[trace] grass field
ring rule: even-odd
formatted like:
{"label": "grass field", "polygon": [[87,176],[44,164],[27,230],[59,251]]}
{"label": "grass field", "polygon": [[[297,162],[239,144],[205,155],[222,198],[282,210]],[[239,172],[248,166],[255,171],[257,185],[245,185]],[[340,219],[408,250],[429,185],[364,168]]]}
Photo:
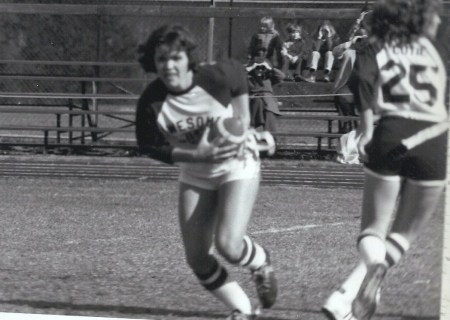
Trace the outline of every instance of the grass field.
{"label": "grass field", "polygon": [[[227,315],[227,310],[204,291],[185,264],[177,223],[176,211],[177,183],[140,180],[51,179],[47,178],[4,178],[0,180],[1,207],[0,247],[0,312],[34,313],[117,317],[160,320],[199,319],[220,319]],[[337,287],[356,263],[355,239],[358,233],[360,216],[359,207],[362,194],[361,189],[323,189],[300,187],[262,186],[249,231],[252,236],[271,251],[280,286],[279,300],[271,310],[263,313],[261,319],[325,319],[320,312],[320,307],[329,293]],[[442,206],[404,259],[388,276],[376,319],[430,320],[439,318],[439,308],[443,222]],[[239,269],[227,265],[231,275],[239,280],[256,303],[256,294],[248,273],[241,273]]]}

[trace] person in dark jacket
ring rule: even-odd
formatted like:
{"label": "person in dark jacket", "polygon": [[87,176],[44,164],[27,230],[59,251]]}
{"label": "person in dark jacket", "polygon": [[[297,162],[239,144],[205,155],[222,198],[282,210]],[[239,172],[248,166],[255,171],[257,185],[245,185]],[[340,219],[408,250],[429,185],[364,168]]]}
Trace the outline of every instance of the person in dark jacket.
{"label": "person in dark jacket", "polygon": [[286,30],[288,37],[283,43],[282,46],[281,54],[283,58],[283,62],[281,70],[286,76],[286,80],[294,80],[298,82],[301,81],[301,75],[302,71],[306,66],[307,61],[310,49],[308,43],[302,35],[302,26],[297,24],[291,23],[287,25]]}
{"label": "person in dark jacket", "polygon": [[271,63],[265,58],[265,48],[261,46],[256,48],[249,63],[246,68],[248,73],[249,90],[250,98],[250,122],[252,127],[257,128],[271,132],[276,132],[277,126],[277,117],[281,115],[278,104],[278,99],[274,96],[273,85],[282,82],[286,75],[279,69],[272,67]]}
{"label": "person in dark jacket", "polygon": [[282,64],[282,55],[281,57],[282,41],[279,33],[277,29],[276,31],[275,23],[272,17],[268,16],[260,18],[260,24],[258,32],[254,34],[251,38],[248,50],[248,57],[250,61],[252,59],[252,55],[258,47],[263,47],[266,51],[266,57],[271,63],[273,65],[278,68],[281,68]]}

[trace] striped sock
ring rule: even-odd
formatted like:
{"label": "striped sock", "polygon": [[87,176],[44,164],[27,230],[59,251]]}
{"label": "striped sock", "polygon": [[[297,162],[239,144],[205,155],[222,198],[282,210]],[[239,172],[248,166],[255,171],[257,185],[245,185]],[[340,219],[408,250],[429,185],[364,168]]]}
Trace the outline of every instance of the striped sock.
{"label": "striped sock", "polygon": [[223,285],[226,281],[228,277],[228,274],[225,268],[215,259],[212,267],[209,272],[208,272],[204,274],[200,274],[196,273],[196,275],[200,282],[202,286],[203,286],[208,290],[214,290],[218,288]]}
{"label": "striped sock", "polygon": [[409,241],[405,237],[398,233],[392,233],[387,236],[386,242],[386,261],[389,267],[391,267],[398,263],[407,250],[409,249],[410,245]]}
{"label": "striped sock", "polygon": [[384,237],[382,237],[375,232],[373,232],[370,230],[366,230],[361,233],[358,239],[358,249],[361,257],[366,264],[367,265],[380,263],[384,263],[386,255],[386,243]]}
{"label": "striped sock", "polygon": [[248,236],[244,236],[244,247],[240,258],[236,261],[232,261],[233,264],[237,264],[248,268],[252,270],[255,270],[262,266],[266,261],[266,255],[265,251],[261,246],[256,243]]}
{"label": "striped sock", "polygon": [[227,282],[228,274],[225,268],[216,260],[214,260],[214,264],[210,271],[204,274],[196,274],[201,284],[217,298],[232,310],[238,309],[245,314],[252,314],[252,306],[249,298],[237,282]]}

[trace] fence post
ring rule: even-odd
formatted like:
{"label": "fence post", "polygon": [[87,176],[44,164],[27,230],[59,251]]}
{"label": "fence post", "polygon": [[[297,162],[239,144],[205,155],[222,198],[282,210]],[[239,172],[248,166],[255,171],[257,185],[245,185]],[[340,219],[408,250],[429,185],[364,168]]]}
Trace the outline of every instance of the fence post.
{"label": "fence post", "polygon": [[[208,39],[208,54],[207,59],[208,63],[214,62],[213,61],[213,57],[214,37],[214,33],[215,19],[214,17],[210,17],[209,20]],[[210,7],[215,7],[215,3],[214,0],[210,0]]]}
{"label": "fence post", "polygon": [[[57,113],[59,114],[56,114],[57,120],[57,128],[59,129],[61,126],[61,114]],[[61,142],[61,131],[58,130],[56,134],[57,134],[57,143],[60,144]]]}
{"label": "fence post", "polygon": [[48,144],[49,137],[48,130],[44,130],[44,145],[43,154],[45,154],[46,156],[48,150],[48,146],[49,142]]}
{"label": "fence post", "polygon": [[[97,36],[96,43],[97,41],[96,61],[102,61],[102,52],[101,41],[103,38],[103,28],[102,30],[103,16],[98,14],[97,19]],[[94,81],[92,83],[92,91],[94,95],[98,93],[98,90],[101,84]],[[96,65],[94,68],[94,77],[100,77],[100,65]],[[93,107],[93,111],[98,112],[98,102],[96,98],[93,98],[92,101]],[[97,127],[99,120],[99,116],[96,112],[94,115],[94,121],[93,123],[94,127]],[[97,141],[97,132],[91,132],[91,136],[93,141]],[[89,117],[88,120],[89,122]]]}
{"label": "fence post", "polygon": [[[232,33],[233,23],[233,19],[231,16],[229,19],[229,31],[228,48],[228,58],[231,58],[232,56]],[[230,0],[230,9],[233,5],[233,0]]]}
{"label": "fence post", "polygon": [[[89,103],[87,99],[82,99],[82,101],[81,110],[85,111],[89,110]],[[86,81],[82,81],[82,87],[81,92],[82,94],[86,94]],[[83,145],[84,143],[85,137],[85,133],[83,130],[80,135],[80,140]],[[85,125],[85,114],[82,114],[81,117],[81,125],[84,129]]]}
{"label": "fence post", "polygon": [[[96,98],[92,98],[92,108],[94,112],[98,111],[98,102]],[[92,92],[95,96],[98,92],[98,86],[96,81],[92,81]],[[93,123],[88,124],[92,126],[97,127],[98,123],[98,114],[96,113],[94,115],[94,119]],[[100,76],[99,67],[100,66],[95,66],[94,69],[94,77],[98,77]],[[91,132],[92,139],[94,142],[97,141],[97,133],[93,132]],[[89,114],[88,116],[88,122],[89,120]]]}
{"label": "fence post", "polygon": [[[71,128],[72,128],[73,124],[73,115],[71,112],[69,115],[68,127]],[[73,133],[71,130],[68,132],[69,140],[69,144],[72,144],[73,140]],[[72,99],[69,99],[69,111],[73,111],[73,104]]]}

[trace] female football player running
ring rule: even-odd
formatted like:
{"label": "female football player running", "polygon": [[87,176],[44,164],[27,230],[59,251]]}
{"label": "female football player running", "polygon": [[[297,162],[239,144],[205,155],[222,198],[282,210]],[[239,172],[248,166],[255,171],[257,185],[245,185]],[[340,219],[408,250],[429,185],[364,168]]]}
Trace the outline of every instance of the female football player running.
{"label": "female football player running", "polygon": [[255,311],[247,295],[235,281],[230,281],[226,269],[213,254],[212,245],[228,262],[250,269],[255,282],[259,299],[263,308],[269,308],[275,303],[277,287],[268,252],[245,234],[260,183],[260,166],[259,155],[254,138],[250,134],[243,150],[236,145],[224,144],[220,138],[209,141],[210,123],[221,117],[240,117],[249,127],[249,102],[246,71],[242,65],[232,60],[202,65],[198,64],[195,55],[196,43],[188,30],[179,25],[166,25],[155,30],[144,45],[140,46],[140,62],[145,72],[157,72],[158,78],[150,84],[143,93],[138,103],[136,118],[136,135],[140,150],[155,159],[168,163],[178,163],[180,167],[179,188],[179,221],[187,262],[202,285],[232,310],[229,319],[254,319]]}
{"label": "female football player running", "polygon": [[[388,269],[397,264],[433,214],[438,204],[446,182],[446,149],[448,118],[445,102],[446,80],[446,66],[433,42],[441,21],[438,15],[440,4],[438,0],[379,0],[375,5],[370,22],[371,41],[365,51],[358,56],[350,82],[350,86],[357,103],[361,108],[362,136],[359,145],[359,151],[365,161],[365,181],[362,208],[361,232],[358,238],[358,245],[361,261],[337,291],[330,296],[322,309],[331,319],[370,319],[374,313],[380,297],[380,288]],[[373,125],[375,115],[381,118],[377,125]]]}

